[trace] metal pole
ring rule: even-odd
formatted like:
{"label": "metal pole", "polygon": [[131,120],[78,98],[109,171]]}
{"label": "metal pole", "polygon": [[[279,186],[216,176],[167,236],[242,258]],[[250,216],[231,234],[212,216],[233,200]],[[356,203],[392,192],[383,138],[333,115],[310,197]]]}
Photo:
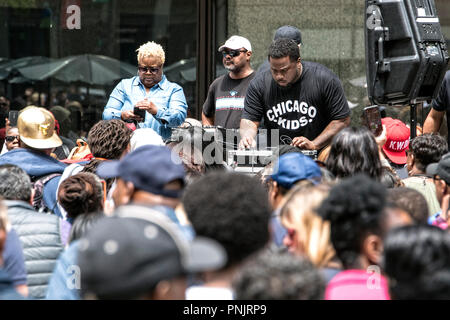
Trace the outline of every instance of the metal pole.
{"label": "metal pole", "polygon": [[416,136],[417,117],[416,111],[417,107],[417,104],[415,103],[411,103],[410,106],[410,140],[414,139]]}

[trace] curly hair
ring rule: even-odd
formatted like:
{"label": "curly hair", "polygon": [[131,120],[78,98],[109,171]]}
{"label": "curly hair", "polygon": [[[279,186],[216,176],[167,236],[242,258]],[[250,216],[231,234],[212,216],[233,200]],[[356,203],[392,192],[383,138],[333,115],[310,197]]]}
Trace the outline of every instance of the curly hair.
{"label": "curly hair", "polygon": [[62,182],[58,190],[58,200],[61,205],[67,212],[67,216],[73,219],[80,215],[104,210],[103,209],[103,189],[100,181],[98,177],[91,173],[79,173],[69,177]]}
{"label": "curly hair", "polygon": [[289,56],[290,62],[296,62],[300,57],[300,51],[298,45],[294,40],[286,38],[280,38],[273,41],[269,48],[268,58],[278,59],[283,58]]}
{"label": "curly hair", "polygon": [[446,140],[441,136],[437,134],[426,134],[419,136],[415,137],[411,142],[409,147],[409,151],[413,154],[415,159],[415,163],[417,167],[420,171],[425,172],[426,168],[429,164],[439,162],[442,156],[448,152],[448,145]]}
{"label": "curly hair", "polygon": [[152,41],[146,43],[142,45],[136,50],[138,52],[137,59],[139,64],[141,62],[143,58],[148,57],[153,57],[160,61],[161,64],[164,64],[165,60],[165,53],[161,45],[158,44]]}
{"label": "curly hair", "polygon": [[389,232],[384,242],[384,249],[382,263],[383,268],[390,280],[389,285],[390,294],[392,298],[401,300],[424,299],[428,300],[441,299],[450,300],[450,235],[446,232],[436,227],[425,225],[416,225],[397,228]]}
{"label": "curly hair", "polygon": [[128,128],[124,122],[115,118],[114,120],[102,120],[95,124],[90,130],[88,134],[88,145],[94,157],[104,158],[110,160],[118,160],[130,144],[132,130]]}
{"label": "curly hair", "polygon": [[381,236],[383,235],[382,224],[383,226],[383,213],[386,203],[387,192],[385,187],[379,183],[362,174],[359,174],[351,178],[344,179],[337,185],[332,188],[328,197],[322,203],[317,212],[322,218],[331,222],[331,241],[336,251],[336,253],[345,268],[350,268],[354,265],[361,253],[362,244],[367,235],[374,234]]}
{"label": "curly hair", "polygon": [[287,252],[273,252],[265,250],[249,260],[239,271],[232,284],[237,300],[319,300],[323,299],[325,288],[325,282],[318,270],[306,258],[294,256]]}
{"label": "curly hair", "polygon": [[245,258],[265,246],[270,241],[269,228],[270,208],[266,192],[257,179],[235,173],[230,173],[218,171],[210,173],[196,180],[186,188],[182,200],[187,215],[198,235],[209,237],[221,243],[226,250],[228,257],[228,266],[239,263]]}
{"label": "curly hair", "polygon": [[329,155],[326,161],[326,168],[337,178],[342,178],[351,176],[360,173],[364,173],[377,180],[381,180],[382,168],[377,144],[373,135],[366,127],[348,127],[339,132],[333,139],[331,145]]}

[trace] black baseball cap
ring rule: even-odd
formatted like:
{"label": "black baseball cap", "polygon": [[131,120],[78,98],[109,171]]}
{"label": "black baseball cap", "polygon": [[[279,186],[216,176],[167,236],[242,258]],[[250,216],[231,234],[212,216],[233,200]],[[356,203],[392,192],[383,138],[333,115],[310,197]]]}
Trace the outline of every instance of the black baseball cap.
{"label": "black baseball cap", "polygon": [[302,38],[300,30],[295,27],[287,25],[286,25],[277,29],[273,40],[276,40],[282,38],[286,38],[294,40],[297,44],[301,44],[302,42]]}

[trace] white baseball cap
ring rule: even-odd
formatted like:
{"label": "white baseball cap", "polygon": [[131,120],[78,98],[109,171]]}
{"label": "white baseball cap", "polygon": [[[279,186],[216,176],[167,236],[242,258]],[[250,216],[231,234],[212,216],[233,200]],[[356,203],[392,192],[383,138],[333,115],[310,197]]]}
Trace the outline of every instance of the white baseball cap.
{"label": "white baseball cap", "polygon": [[248,51],[252,51],[251,45],[249,40],[241,36],[233,35],[226,41],[224,45],[223,45],[217,50],[220,52],[224,50],[226,48],[233,50],[237,50],[243,48],[244,48]]}

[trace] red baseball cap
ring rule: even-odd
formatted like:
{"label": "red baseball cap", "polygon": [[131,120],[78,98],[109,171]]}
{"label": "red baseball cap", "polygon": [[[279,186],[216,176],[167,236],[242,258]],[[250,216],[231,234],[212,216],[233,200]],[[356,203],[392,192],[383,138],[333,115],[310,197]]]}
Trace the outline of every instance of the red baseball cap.
{"label": "red baseball cap", "polygon": [[410,130],[403,122],[397,119],[388,118],[382,118],[382,124],[386,126],[386,143],[382,146],[383,150],[386,155],[393,163],[398,164],[406,164],[407,157],[406,152],[409,146]]}

